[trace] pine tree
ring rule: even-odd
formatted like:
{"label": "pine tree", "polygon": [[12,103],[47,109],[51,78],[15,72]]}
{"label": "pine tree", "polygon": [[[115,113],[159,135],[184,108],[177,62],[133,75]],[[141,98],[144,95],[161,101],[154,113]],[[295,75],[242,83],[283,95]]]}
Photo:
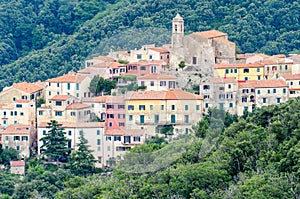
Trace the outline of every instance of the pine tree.
{"label": "pine tree", "polygon": [[93,151],[89,149],[88,141],[85,139],[83,133],[80,134],[79,143],[77,144],[78,150],[75,151],[71,153],[69,160],[69,163],[67,164],[67,168],[69,168],[73,174],[74,173],[75,175],[79,175],[86,176],[92,174],[95,168],[94,163],[95,165],[95,159],[93,155],[92,154]]}
{"label": "pine tree", "polygon": [[71,148],[68,148],[67,145],[69,139],[66,138],[64,130],[61,126],[63,125],[54,120],[51,120],[46,128],[50,129],[46,135],[43,138],[39,139],[45,143],[40,147],[45,150],[40,153],[48,158],[48,159],[58,161],[66,161],[69,154],[70,154]]}

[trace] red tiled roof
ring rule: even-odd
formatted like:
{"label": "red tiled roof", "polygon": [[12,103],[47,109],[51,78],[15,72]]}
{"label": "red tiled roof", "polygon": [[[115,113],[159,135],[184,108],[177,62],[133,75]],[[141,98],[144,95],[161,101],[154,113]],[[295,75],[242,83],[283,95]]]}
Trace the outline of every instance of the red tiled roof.
{"label": "red tiled roof", "polygon": [[137,91],[132,93],[128,93],[128,94],[125,99],[126,100],[198,100],[203,99],[203,97],[199,95],[197,95],[187,92],[183,91],[178,89],[179,90],[161,91]]}
{"label": "red tiled roof", "polygon": [[30,134],[31,127],[30,125],[18,124],[11,124],[13,125],[9,125],[8,128],[7,126],[3,132],[3,134]]}
{"label": "red tiled roof", "polygon": [[217,64],[213,67],[216,69],[220,69],[235,68],[254,68],[263,67],[263,65],[258,63],[254,63],[250,64]]}
{"label": "red tiled roof", "polygon": [[[62,124],[61,128],[104,128],[105,126],[105,122],[59,122],[59,124]],[[48,125],[49,127],[48,122],[42,122],[38,124],[38,127],[41,128],[46,128]]]}
{"label": "red tiled roof", "polygon": [[110,57],[104,56],[100,56],[96,57],[93,57],[94,60],[100,60],[106,62],[114,62],[115,60],[115,59]]}
{"label": "red tiled roof", "polygon": [[86,104],[84,104],[80,102],[75,102],[71,104],[66,107],[67,110],[72,109],[70,110],[75,109],[79,109],[90,108],[90,106]]}
{"label": "red tiled roof", "polygon": [[86,98],[82,101],[87,102],[102,103],[105,103],[107,98],[109,97],[107,96],[96,96],[98,97]]}
{"label": "red tiled roof", "polygon": [[238,84],[239,88],[277,88],[288,87],[288,86],[285,81],[281,80],[249,80],[247,81],[240,81]]}
{"label": "red tiled roof", "polygon": [[161,53],[168,53],[170,52],[166,49],[161,47],[156,47],[152,48],[148,48],[151,50]]}
{"label": "red tiled roof", "polygon": [[25,165],[25,161],[10,161],[10,166],[13,167],[24,167]]}
{"label": "red tiled roof", "polygon": [[287,80],[300,80],[300,74],[291,74],[287,75],[283,75],[283,78]]}
{"label": "red tiled roof", "polygon": [[236,54],[236,58],[241,59],[246,59],[246,55],[244,54]]}
{"label": "red tiled roof", "polygon": [[123,129],[113,129],[111,130],[105,130],[105,131],[104,135],[107,136],[113,136],[117,135],[121,136],[126,135],[133,135],[131,136],[137,135],[141,136],[144,135],[144,131],[140,129],[125,129],[127,130]]}
{"label": "red tiled roof", "polygon": [[300,88],[289,88],[290,91],[299,91],[300,89]]}
{"label": "red tiled roof", "polygon": [[227,36],[227,34],[216,30],[211,30],[207,31],[193,33],[198,35],[204,37],[208,39],[214,38],[218,37]]}
{"label": "red tiled roof", "polygon": [[17,83],[13,84],[13,88],[15,88],[27,93],[35,93],[43,89],[44,88],[33,83],[23,82],[19,83]]}
{"label": "red tiled roof", "polygon": [[117,62],[113,62],[109,64],[109,68],[115,68],[124,67],[125,65],[126,64],[121,64]]}
{"label": "red tiled roof", "polygon": [[46,82],[61,83],[78,83],[82,82],[85,78],[88,78],[85,76],[81,76],[70,74],[65,74],[65,75],[50,79],[46,80]]}
{"label": "red tiled roof", "polygon": [[226,39],[222,38],[216,38],[213,40],[217,40],[216,41],[224,43],[230,45],[234,45],[236,44]]}
{"label": "red tiled roof", "polygon": [[65,101],[70,98],[74,96],[68,95],[56,95],[52,98],[51,99],[51,100],[56,101]]}
{"label": "red tiled roof", "polygon": [[177,79],[177,77],[172,75],[160,74],[149,74],[142,76],[138,77],[138,79]]}

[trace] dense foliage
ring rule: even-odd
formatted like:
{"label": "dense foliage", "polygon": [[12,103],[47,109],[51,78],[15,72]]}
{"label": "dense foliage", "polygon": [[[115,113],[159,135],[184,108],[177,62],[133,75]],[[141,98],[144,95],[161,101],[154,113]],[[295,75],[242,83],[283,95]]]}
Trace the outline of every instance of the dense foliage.
{"label": "dense foliage", "polygon": [[215,29],[228,33],[230,39],[236,43],[240,52],[263,52],[269,54],[299,52],[300,30],[299,16],[300,8],[299,1],[276,0],[263,1],[259,0],[253,1],[224,1],[216,0],[210,1],[206,0],[202,1],[192,0],[187,1],[153,0],[148,1],[144,0],[138,1],[132,0],[124,1],[104,0],[100,1],[92,0],[80,0],[76,1],[58,0],[33,1],[23,0],[4,1],[0,0],[0,20],[1,26],[0,41],[0,82],[1,88],[14,82],[44,80],[80,68],[83,62],[89,55],[107,52],[111,49],[123,48],[127,49],[138,48],[143,44],[155,43],[161,44],[170,42],[170,35],[171,21],[178,11],[185,18],[186,32],[199,31]]}

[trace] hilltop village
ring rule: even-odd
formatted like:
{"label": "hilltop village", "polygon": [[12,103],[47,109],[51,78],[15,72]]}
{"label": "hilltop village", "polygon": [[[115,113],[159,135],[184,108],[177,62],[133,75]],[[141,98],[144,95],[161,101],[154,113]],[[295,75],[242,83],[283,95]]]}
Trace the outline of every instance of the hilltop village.
{"label": "hilltop village", "polygon": [[[111,167],[117,159],[134,146],[142,144],[149,138],[156,135],[163,136],[174,136],[193,133],[192,126],[208,113],[209,108],[215,107],[240,116],[257,108],[286,102],[288,99],[300,96],[300,55],[272,55],[247,53],[237,55],[235,43],[229,41],[226,33],[214,30],[184,34],[184,19],[178,14],[173,20],[172,31],[172,43],[161,46],[145,45],[140,48],[127,51],[111,51],[108,55],[95,57],[86,61],[83,69],[41,82],[21,82],[5,88],[0,94],[1,131],[0,136],[3,148],[15,148],[23,159],[30,156],[33,150],[39,156],[42,151],[41,147],[44,143],[40,140],[48,133],[47,123],[51,120],[55,120],[62,125],[66,133],[69,148],[76,151],[79,135],[83,133],[93,151],[97,167]],[[91,83],[96,76],[116,82],[117,86],[109,92],[94,92],[91,88]]]}

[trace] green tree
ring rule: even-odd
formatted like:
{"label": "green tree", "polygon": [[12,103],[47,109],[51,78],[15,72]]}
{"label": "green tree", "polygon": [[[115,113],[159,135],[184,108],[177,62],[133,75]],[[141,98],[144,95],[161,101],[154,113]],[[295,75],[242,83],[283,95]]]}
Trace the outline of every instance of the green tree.
{"label": "green tree", "polygon": [[178,65],[181,70],[182,68],[182,71],[185,67],[186,66],[185,61],[180,61],[179,65]]}
{"label": "green tree", "polygon": [[41,147],[42,151],[41,154],[51,160],[60,161],[65,162],[63,161],[67,161],[67,158],[71,150],[72,149],[67,147],[67,144],[69,140],[65,137],[66,132],[65,134],[63,127],[62,129],[62,124],[60,124],[56,121],[55,120],[51,120],[46,128],[50,129],[49,130],[46,135],[42,138],[40,140],[44,143]]}
{"label": "green tree", "polygon": [[83,176],[91,175],[94,171],[95,167],[94,165],[96,161],[95,160],[94,156],[92,154],[93,151],[89,149],[89,147],[87,139],[85,139],[83,134],[82,132],[79,139],[79,143],[77,145],[78,149],[77,150],[72,152],[69,159],[67,166],[73,174]]}
{"label": "green tree", "polygon": [[94,76],[90,83],[89,90],[97,96],[99,96],[102,92],[106,94],[111,94],[111,90],[115,88],[116,86],[116,82],[112,80],[106,79],[103,78],[98,75],[97,75],[95,76]]}
{"label": "green tree", "polygon": [[202,138],[203,138],[207,135],[209,128],[209,124],[207,120],[205,119],[203,119],[198,122],[196,123],[198,124],[193,125],[192,128],[194,130],[195,136]]}

